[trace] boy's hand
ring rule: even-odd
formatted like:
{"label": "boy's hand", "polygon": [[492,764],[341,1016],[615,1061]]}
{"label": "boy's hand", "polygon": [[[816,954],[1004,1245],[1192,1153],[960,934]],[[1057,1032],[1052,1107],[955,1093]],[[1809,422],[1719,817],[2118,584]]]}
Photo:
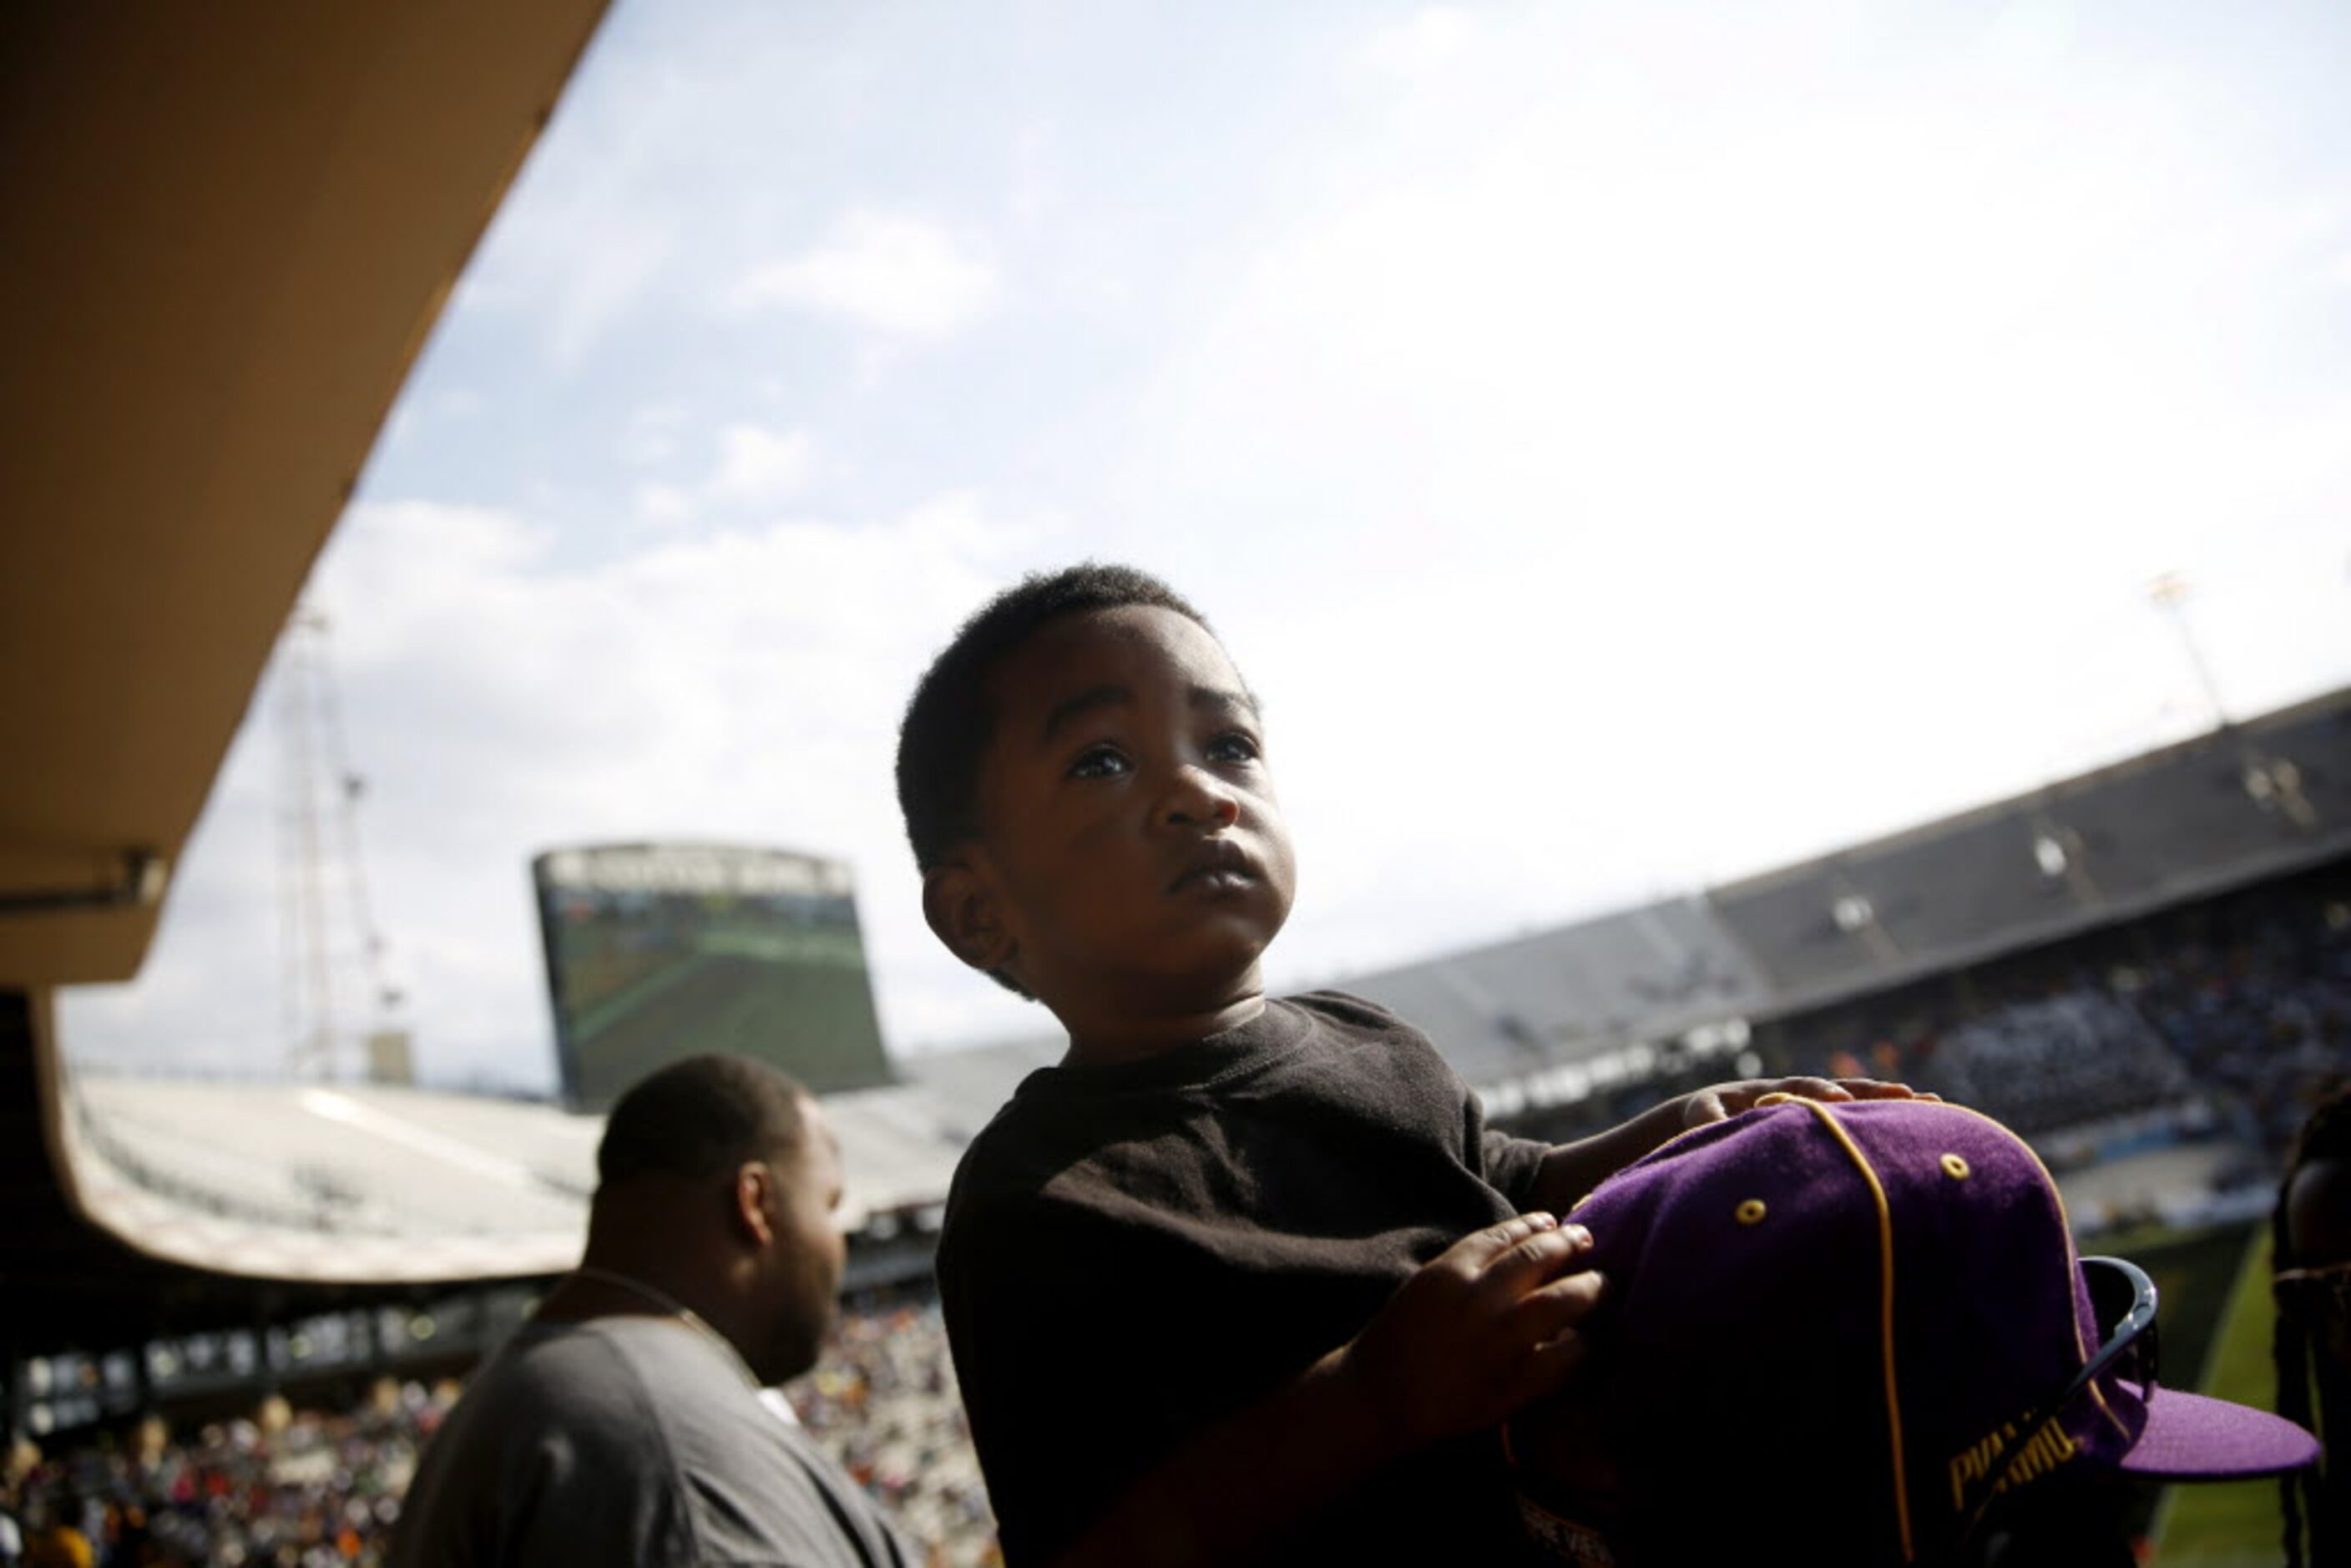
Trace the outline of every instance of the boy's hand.
{"label": "boy's hand", "polygon": [[1573,1330],[1598,1303],[1604,1283],[1601,1275],[1578,1262],[1592,1247],[1590,1232],[1538,1212],[1522,1215],[1468,1235],[1415,1273],[1339,1355],[1340,1365],[1404,1445],[1415,1447],[1491,1427],[1521,1406],[1562,1386],[1583,1358],[1586,1343]]}
{"label": "boy's hand", "polygon": [[1580,1226],[1562,1226],[1548,1213],[1531,1213],[1473,1232],[1410,1276],[1355,1338],[1323,1355],[1293,1382],[1192,1439],[1135,1485],[1054,1563],[1054,1568],[1210,1568],[1263,1559],[1275,1538],[1414,1449],[1444,1438],[1487,1428],[1564,1383],[1584,1356],[1584,1343],[1573,1329],[1600,1300],[1602,1278],[1586,1265],[1591,1236]]}
{"label": "boy's hand", "polygon": [[1752,1108],[1760,1099],[1773,1093],[1832,1103],[1875,1099],[1916,1099],[1939,1102],[1939,1095],[1917,1092],[1904,1084],[1861,1078],[1830,1079],[1805,1076],[1771,1080],[1747,1080],[1712,1086],[1686,1094],[1680,1102],[1682,1124],[1687,1130],[1722,1120]]}

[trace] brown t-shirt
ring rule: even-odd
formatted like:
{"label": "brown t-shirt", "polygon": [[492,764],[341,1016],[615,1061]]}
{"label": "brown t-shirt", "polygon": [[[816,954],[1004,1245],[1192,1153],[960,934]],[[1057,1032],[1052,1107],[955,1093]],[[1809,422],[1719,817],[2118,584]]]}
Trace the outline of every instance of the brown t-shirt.
{"label": "brown t-shirt", "polygon": [[[1547,1146],[1486,1131],[1478,1101],[1417,1030],[1362,998],[1324,992],[1272,1003],[1252,1022],[1139,1063],[1044,1069],[1029,1076],[966,1153],[953,1186],[938,1256],[939,1281],[956,1366],[1010,1563],[1044,1562],[1186,1440],[1271,1392],[1357,1333],[1407,1276],[1464,1235],[1522,1209]],[[1282,1554],[1294,1561],[1474,1563],[1512,1560],[1520,1540],[1495,1443],[1486,1436],[1416,1455],[1301,1528]]]}

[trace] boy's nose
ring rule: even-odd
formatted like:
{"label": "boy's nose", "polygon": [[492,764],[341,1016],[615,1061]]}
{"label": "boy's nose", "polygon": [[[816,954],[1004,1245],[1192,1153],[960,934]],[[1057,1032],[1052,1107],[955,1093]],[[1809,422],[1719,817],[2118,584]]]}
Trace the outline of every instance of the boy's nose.
{"label": "boy's nose", "polygon": [[1240,811],[1238,797],[1225,782],[1207,770],[1194,767],[1178,768],[1162,797],[1159,813],[1163,825],[1192,825],[1229,826],[1237,821]]}

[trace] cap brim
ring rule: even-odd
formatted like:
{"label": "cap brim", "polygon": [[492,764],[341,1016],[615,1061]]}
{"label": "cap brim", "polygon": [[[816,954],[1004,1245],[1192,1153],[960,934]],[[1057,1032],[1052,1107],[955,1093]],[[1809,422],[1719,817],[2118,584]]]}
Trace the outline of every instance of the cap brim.
{"label": "cap brim", "polygon": [[2317,1439],[2294,1423],[2275,1415],[2234,1403],[2158,1386],[2147,1405],[2145,1430],[2117,1467],[2129,1473],[2172,1480],[2225,1480],[2274,1474],[2299,1469],[2315,1461],[2321,1450]]}

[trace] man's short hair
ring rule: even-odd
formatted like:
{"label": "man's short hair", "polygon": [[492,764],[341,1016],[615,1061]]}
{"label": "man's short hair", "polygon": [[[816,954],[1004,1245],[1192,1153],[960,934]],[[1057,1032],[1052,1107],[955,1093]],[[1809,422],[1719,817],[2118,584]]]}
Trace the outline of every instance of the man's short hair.
{"label": "man's short hair", "polygon": [[607,1186],[653,1174],[693,1181],[705,1180],[748,1159],[791,1159],[806,1136],[805,1091],[794,1079],[762,1062],[735,1055],[704,1053],[660,1069],[631,1087],[611,1108],[598,1151],[599,1180]]}
{"label": "man's short hair", "polygon": [[1042,626],[1064,616],[1137,606],[1161,608],[1182,615],[1214,634],[1204,615],[1159,579],[1132,567],[1087,561],[1050,574],[1031,574],[988,601],[965,622],[922,677],[902,719],[895,782],[917,868],[927,873],[956,845],[977,835],[977,778],[994,725],[985,684],[995,666]]}

